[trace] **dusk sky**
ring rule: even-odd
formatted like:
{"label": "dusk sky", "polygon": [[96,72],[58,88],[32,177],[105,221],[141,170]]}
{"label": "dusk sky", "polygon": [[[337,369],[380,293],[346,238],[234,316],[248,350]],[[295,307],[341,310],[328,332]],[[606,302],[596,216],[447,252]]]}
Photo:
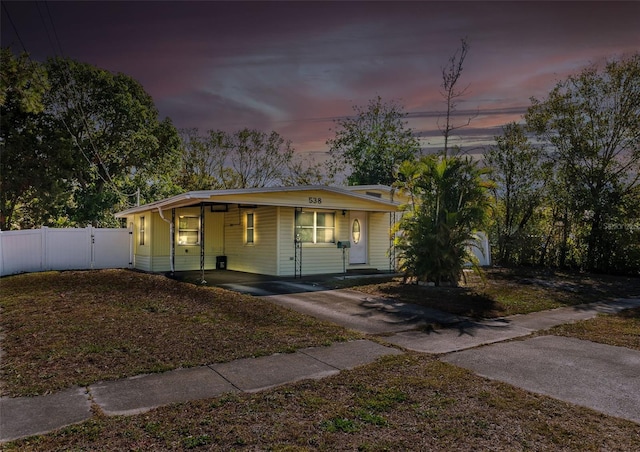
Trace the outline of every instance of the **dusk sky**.
{"label": "dusk sky", "polygon": [[456,2],[268,2],[23,2],[2,1],[2,46],[12,46],[15,52],[23,50],[18,35],[33,59],[41,60],[59,54],[137,79],[153,98],[162,118],[168,115],[178,128],[189,127],[233,131],[246,127],[277,132],[291,141],[298,152],[318,157],[327,151],[326,140],[333,137],[334,119],[352,114],[354,105],[364,106],[378,94],[386,101],[397,101],[410,116],[409,125],[419,134],[424,148],[437,148],[442,136],[436,122],[446,106],[439,92],[442,68],[466,36],[470,49],[459,86],[469,86],[467,94],[460,101],[455,125],[478,113],[469,126],[461,131],[457,143],[472,146],[489,145],[504,123],[520,120],[532,97],[544,98],[558,81],[592,63],[602,63],[607,59],[628,55],[640,49],[640,2]]}

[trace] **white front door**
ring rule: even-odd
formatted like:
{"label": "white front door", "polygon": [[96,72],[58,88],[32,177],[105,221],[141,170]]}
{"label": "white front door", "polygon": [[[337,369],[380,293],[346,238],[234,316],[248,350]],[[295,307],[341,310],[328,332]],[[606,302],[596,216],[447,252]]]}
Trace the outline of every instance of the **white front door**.
{"label": "white front door", "polygon": [[350,211],[350,223],[349,227],[351,247],[349,254],[349,264],[367,264],[367,252],[368,248],[367,241],[367,213],[359,211]]}

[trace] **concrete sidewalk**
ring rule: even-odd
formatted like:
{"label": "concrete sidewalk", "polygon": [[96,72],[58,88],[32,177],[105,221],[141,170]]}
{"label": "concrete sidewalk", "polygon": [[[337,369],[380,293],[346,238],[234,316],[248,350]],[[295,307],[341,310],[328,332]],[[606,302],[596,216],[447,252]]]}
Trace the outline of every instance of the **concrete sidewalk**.
{"label": "concrete sidewalk", "polygon": [[328,347],[307,348],[291,354],[279,354],[251,359],[243,359],[231,362],[178,370],[157,374],[147,374],[120,380],[96,383],[86,388],[74,388],[49,395],[36,397],[0,398],[0,443],[23,437],[40,434],[92,418],[92,400],[106,415],[129,415],[144,412],[156,407],[173,403],[216,397],[226,393],[243,392],[254,392],[305,379],[317,379],[335,374],[340,371],[369,363],[384,355],[400,354],[400,350],[364,340],[332,344]]}

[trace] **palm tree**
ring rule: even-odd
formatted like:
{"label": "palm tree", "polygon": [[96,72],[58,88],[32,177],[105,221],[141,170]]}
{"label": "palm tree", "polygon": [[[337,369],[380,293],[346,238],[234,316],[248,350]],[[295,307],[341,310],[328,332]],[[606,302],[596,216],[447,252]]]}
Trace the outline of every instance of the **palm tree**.
{"label": "palm tree", "polygon": [[413,278],[417,281],[429,281],[438,286],[442,283],[457,285],[465,264],[473,260],[469,247],[474,241],[474,233],[483,227],[486,221],[489,207],[489,189],[492,183],[486,179],[487,169],[481,167],[469,157],[451,157],[430,155],[413,162],[406,162],[400,167],[398,180],[394,186],[408,193],[410,201],[405,207],[406,213],[399,224],[399,232],[396,246],[400,253],[401,268],[406,279]]}

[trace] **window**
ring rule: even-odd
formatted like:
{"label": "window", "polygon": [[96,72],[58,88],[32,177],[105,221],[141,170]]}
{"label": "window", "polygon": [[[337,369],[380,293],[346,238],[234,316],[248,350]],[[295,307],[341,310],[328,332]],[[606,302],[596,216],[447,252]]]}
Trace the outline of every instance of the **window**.
{"label": "window", "polygon": [[254,214],[252,213],[247,213],[246,216],[246,243],[249,244],[253,244],[254,242]]}
{"label": "window", "polygon": [[360,223],[358,219],[353,220],[352,231],[352,239],[354,243],[354,244],[358,244],[360,240],[361,236],[361,227]]}
{"label": "window", "polygon": [[304,243],[335,243],[335,213],[331,212],[297,212],[296,219],[296,233],[299,240]]}
{"label": "window", "polygon": [[139,235],[139,245],[145,245],[145,218],[143,215],[141,218],[140,216]]}
{"label": "window", "polygon": [[180,216],[178,224],[178,245],[199,245],[200,231],[200,220],[198,216]]}

